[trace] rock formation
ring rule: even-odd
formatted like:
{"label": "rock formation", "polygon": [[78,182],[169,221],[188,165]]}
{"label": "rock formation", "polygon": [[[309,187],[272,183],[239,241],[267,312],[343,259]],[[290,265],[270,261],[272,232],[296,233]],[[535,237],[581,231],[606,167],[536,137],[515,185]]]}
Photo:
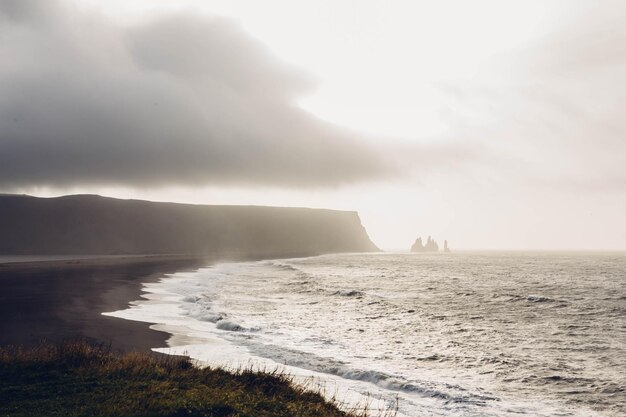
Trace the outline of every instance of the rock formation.
{"label": "rock formation", "polygon": [[[422,238],[418,237],[414,243],[411,248],[411,252],[439,252],[439,246],[437,242],[429,235],[427,238],[426,244],[422,244]],[[444,242],[444,249],[443,247],[444,252],[450,252],[447,241],[446,239]]]}
{"label": "rock formation", "polygon": [[437,242],[429,236],[428,237],[427,242],[425,246],[425,250],[428,252],[437,252],[439,249]]}
{"label": "rock formation", "polygon": [[412,246],[411,248],[411,252],[422,252],[425,250],[421,237],[418,237],[415,242]]}

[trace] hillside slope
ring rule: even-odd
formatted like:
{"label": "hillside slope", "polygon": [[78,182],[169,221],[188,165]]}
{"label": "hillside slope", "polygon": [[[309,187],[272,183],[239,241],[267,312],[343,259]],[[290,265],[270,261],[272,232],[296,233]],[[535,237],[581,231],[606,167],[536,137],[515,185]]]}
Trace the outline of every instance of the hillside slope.
{"label": "hillside slope", "polygon": [[316,209],[249,206],[217,206],[151,202],[136,200],[123,200],[92,195],[79,195],[51,198],[11,195],[0,195],[0,254],[151,254],[174,253],[220,255],[279,256],[300,256],[325,253],[374,251],[378,250],[369,238],[356,212]]}

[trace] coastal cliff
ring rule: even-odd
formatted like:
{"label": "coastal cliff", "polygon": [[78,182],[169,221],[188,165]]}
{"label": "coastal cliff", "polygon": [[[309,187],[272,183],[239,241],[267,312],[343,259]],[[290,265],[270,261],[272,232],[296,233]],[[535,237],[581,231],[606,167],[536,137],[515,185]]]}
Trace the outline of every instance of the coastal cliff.
{"label": "coastal cliff", "polygon": [[189,254],[267,256],[301,256],[327,253],[379,251],[368,236],[356,212],[319,209],[248,206],[218,206],[152,202],[136,200],[124,200],[91,195],[78,195],[53,198],[39,198],[30,196],[0,195],[0,254],[22,255],[33,254],[95,254],[104,255],[127,254]]}

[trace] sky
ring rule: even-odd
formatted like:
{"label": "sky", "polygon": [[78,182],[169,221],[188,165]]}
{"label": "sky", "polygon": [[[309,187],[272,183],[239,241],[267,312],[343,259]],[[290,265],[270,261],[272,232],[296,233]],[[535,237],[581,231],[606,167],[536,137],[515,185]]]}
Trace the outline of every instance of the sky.
{"label": "sky", "polygon": [[626,25],[626,3],[618,0],[582,1],[462,1],[341,1],[79,0],[0,0],[0,192],[52,196],[77,193],[192,203],[322,207],[358,211],[373,241],[385,249],[408,249],[417,236],[447,239],[452,249],[626,250]]}

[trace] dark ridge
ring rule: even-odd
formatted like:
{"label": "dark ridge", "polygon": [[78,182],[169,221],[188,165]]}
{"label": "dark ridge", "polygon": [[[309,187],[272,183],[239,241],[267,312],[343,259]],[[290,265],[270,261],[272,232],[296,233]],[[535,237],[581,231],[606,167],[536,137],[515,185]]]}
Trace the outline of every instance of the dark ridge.
{"label": "dark ridge", "polygon": [[342,252],[365,252],[379,250],[369,238],[356,212],[319,209],[251,206],[218,206],[152,202],[137,200],[124,200],[93,195],[76,195],[53,198],[42,198],[20,195],[0,195],[0,254],[12,255],[83,254],[114,255],[149,254],[192,254],[218,256],[298,256]]}

